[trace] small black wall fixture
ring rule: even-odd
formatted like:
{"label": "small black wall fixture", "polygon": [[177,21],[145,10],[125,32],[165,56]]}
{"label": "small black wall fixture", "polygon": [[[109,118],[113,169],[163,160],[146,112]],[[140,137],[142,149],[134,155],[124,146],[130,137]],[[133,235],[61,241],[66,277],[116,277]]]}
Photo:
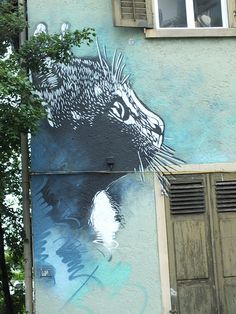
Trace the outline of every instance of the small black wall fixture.
{"label": "small black wall fixture", "polygon": [[111,156],[106,158],[106,162],[111,172],[113,170],[114,162],[115,164],[114,157]]}

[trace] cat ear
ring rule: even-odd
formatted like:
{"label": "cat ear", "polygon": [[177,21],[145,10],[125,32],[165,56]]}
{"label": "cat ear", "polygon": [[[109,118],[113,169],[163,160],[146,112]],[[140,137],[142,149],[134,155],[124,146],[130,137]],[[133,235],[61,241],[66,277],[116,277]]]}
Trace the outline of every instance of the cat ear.
{"label": "cat ear", "polygon": [[70,28],[70,24],[66,22],[62,24],[61,27],[61,39],[68,31],[69,33]]}
{"label": "cat ear", "polygon": [[42,33],[48,34],[46,33],[48,33],[47,26],[45,23],[39,23],[36,27],[35,31],[34,32],[34,36],[36,36]]}

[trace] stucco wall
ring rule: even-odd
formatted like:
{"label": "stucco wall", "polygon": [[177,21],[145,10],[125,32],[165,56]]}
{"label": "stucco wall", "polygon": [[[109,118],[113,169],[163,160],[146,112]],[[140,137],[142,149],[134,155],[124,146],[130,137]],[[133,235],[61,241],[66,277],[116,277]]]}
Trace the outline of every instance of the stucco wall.
{"label": "stucco wall", "polygon": [[[33,177],[32,184],[33,194],[33,228],[35,295],[35,308],[37,314],[59,313],[68,314],[114,314],[163,313],[162,309],[158,249],[156,230],[155,201],[153,186],[153,175],[145,175],[145,184],[140,181],[139,175],[133,175],[122,178],[119,183],[123,191],[122,211],[124,215],[125,223],[116,236],[116,241],[119,245],[116,249],[109,250],[101,245],[86,241],[87,233],[81,228],[73,228],[65,218],[55,222],[50,214],[50,207],[42,197],[41,188],[47,180],[47,176],[41,176]],[[53,180],[63,185],[64,178],[53,176]],[[60,191],[63,195],[61,202],[65,199],[68,191],[64,189]],[[73,207],[67,199],[67,211]],[[42,270],[51,273],[43,275]],[[91,181],[95,179],[96,175],[92,175]],[[71,199],[71,204],[77,199]]]}
{"label": "stucco wall", "polygon": [[[178,155],[188,163],[231,162],[235,160],[236,148],[235,142],[236,108],[235,104],[236,98],[236,91],[235,87],[236,75],[235,69],[236,65],[236,43],[234,38],[175,39],[145,39],[142,29],[118,28],[113,27],[111,1],[100,0],[96,1],[78,1],[40,1],[28,1],[28,12],[30,25],[32,33],[36,24],[43,21],[48,25],[50,31],[59,32],[61,23],[68,21],[73,28],[94,27],[100,44],[107,47],[108,54],[111,58],[116,48],[124,54],[127,73],[131,73],[131,77],[134,89],[143,102],[156,112],[164,119],[166,126],[166,143],[175,148]],[[79,55],[97,55],[95,44],[88,48],[83,47],[79,51]]]}
{"label": "stucco wall", "polygon": [[[115,50],[124,54],[125,72],[131,75],[130,81],[133,89],[137,95],[149,109],[159,115],[165,121],[165,143],[176,151],[176,155],[188,164],[227,162],[235,162],[236,148],[235,142],[236,116],[236,91],[235,87],[236,77],[236,43],[234,38],[174,39],[145,39],[143,29],[113,28],[111,0],[72,0],[68,1],[58,0],[42,0],[38,1],[28,0],[28,13],[31,35],[38,23],[43,22],[48,26],[49,32],[59,32],[62,23],[69,22],[72,30],[87,27],[95,28],[100,47],[105,45],[110,65]],[[73,227],[73,233],[64,220],[68,205],[74,214],[80,196],[72,192],[76,199],[71,198],[66,185],[81,192],[79,185],[84,182],[99,181],[96,172],[91,180],[87,174],[77,174],[78,183],[73,179],[55,175],[36,174],[33,178],[33,220],[36,293],[36,310],[38,314],[55,313],[134,314],[138,313],[163,314],[163,308],[161,292],[156,217],[156,204],[152,174],[146,174],[144,179],[138,174],[130,174],[126,177],[122,176],[116,187],[122,195],[121,209],[125,223],[116,234],[116,240],[119,244],[118,248],[109,251],[104,247],[99,251],[95,244],[89,243],[88,228],[83,225],[83,235]],[[33,141],[33,149],[32,153],[33,171],[105,170],[88,168],[89,161],[72,149],[72,155],[63,160],[66,147],[65,133],[55,145],[43,130]],[[83,258],[78,262],[85,267],[76,280],[68,280],[71,274],[69,257],[60,250],[67,242],[67,236],[84,245],[87,251],[79,251]],[[76,51],[77,57],[97,57],[98,51],[95,43],[88,47],[83,46]],[[58,218],[57,209],[49,199],[47,189],[56,193],[62,205],[62,216]],[[47,267],[54,275],[50,278],[40,276],[41,270]],[[98,151],[103,142],[98,133],[98,144],[93,151]],[[127,169],[121,164],[116,171],[131,170],[130,165]],[[63,146],[62,153],[56,150]],[[77,258],[75,250],[72,260]],[[114,139],[118,136],[114,132]],[[114,176],[114,183],[118,179]],[[88,277],[93,279],[87,282]]]}

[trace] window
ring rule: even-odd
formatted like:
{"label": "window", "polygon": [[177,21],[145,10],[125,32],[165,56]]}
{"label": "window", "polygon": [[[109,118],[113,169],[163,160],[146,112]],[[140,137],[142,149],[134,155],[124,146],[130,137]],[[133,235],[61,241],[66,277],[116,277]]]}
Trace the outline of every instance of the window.
{"label": "window", "polygon": [[227,8],[226,0],[157,0],[158,16],[158,23],[157,27],[164,28],[173,28],[178,27],[183,28],[214,27],[228,27]]}
{"label": "window", "polygon": [[236,0],[113,0],[113,8],[114,26],[141,27],[145,28],[146,37],[197,37],[208,36],[212,37],[221,36],[236,36]]}

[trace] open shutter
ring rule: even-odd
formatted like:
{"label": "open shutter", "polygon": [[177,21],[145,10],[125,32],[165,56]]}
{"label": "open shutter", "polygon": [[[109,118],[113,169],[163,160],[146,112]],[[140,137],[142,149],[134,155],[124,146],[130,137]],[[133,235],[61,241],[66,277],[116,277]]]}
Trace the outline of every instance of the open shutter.
{"label": "open shutter", "polygon": [[152,28],[153,26],[152,0],[112,0],[113,4],[113,12],[114,26],[133,27],[141,27]]}
{"label": "open shutter", "polygon": [[229,23],[229,27],[232,28],[236,27],[236,1],[234,0],[228,0],[228,11]]}

